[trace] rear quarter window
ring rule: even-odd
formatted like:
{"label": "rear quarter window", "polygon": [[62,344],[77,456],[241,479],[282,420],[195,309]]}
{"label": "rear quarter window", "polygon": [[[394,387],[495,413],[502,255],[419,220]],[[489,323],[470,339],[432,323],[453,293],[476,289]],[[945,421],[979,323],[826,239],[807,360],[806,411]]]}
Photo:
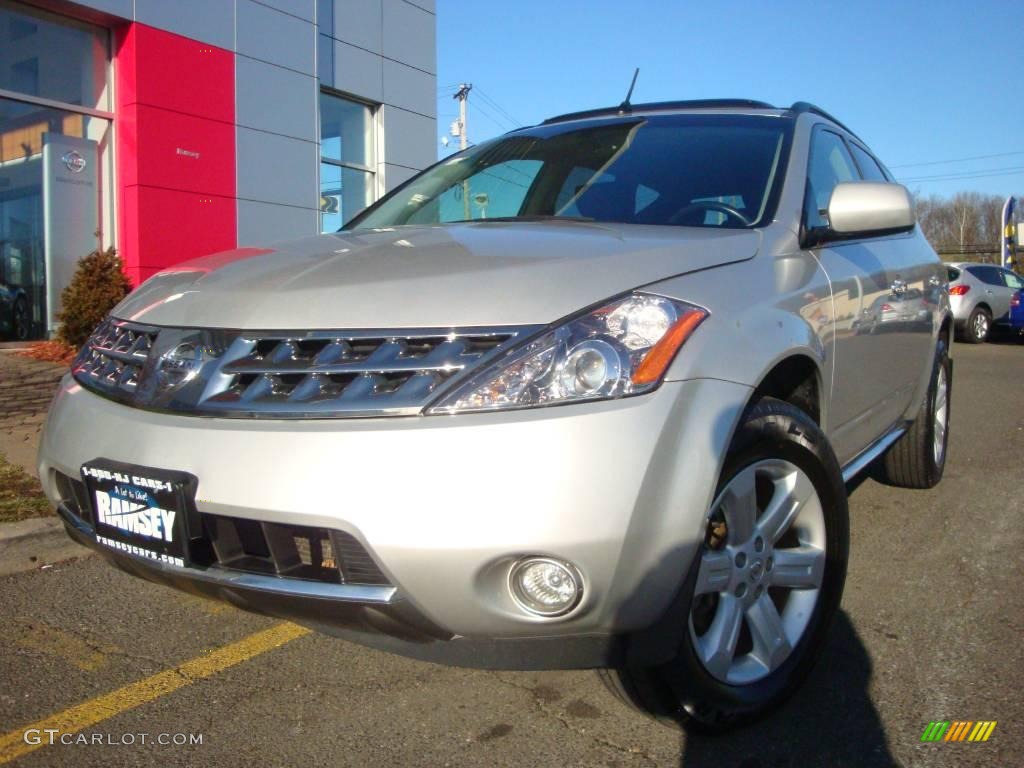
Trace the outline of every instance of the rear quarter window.
{"label": "rear quarter window", "polygon": [[997,267],[987,266],[972,266],[965,268],[969,273],[984,283],[991,285],[1004,286],[1000,271]]}

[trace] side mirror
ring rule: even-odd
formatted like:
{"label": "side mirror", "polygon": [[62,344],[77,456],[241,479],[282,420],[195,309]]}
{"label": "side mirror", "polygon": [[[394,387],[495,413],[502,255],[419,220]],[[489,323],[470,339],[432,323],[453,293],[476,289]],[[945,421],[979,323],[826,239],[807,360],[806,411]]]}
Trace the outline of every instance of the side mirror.
{"label": "side mirror", "polygon": [[877,233],[906,231],[912,229],[916,222],[912,199],[907,189],[900,184],[862,181],[837,183],[832,193],[827,211],[831,232],[841,236],[863,235]]}

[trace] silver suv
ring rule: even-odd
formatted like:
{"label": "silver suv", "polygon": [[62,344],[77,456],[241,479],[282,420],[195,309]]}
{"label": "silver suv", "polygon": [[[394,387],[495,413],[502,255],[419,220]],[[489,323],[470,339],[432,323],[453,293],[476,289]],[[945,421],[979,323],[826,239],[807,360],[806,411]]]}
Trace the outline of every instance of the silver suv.
{"label": "silver suv", "polygon": [[724,729],[777,706],[810,671],[841,599],[848,553],[847,482],[870,466],[894,485],[925,489],[940,481],[946,456],[952,323],[944,268],[916,226],[910,198],[853,132],[816,107],[801,103],[785,110],[749,100],[640,104],[561,116],[482,144],[437,163],[356,217],[342,231],[266,249],[241,249],[167,269],[133,292],[95,332],[56,394],[40,449],[39,476],[73,537],[130,573],[417,658],[485,668],[601,668],[608,684],[635,705],[686,724]]}
{"label": "silver suv", "polygon": [[1012,271],[993,265],[966,262],[962,263],[951,263],[947,265],[950,301],[955,323],[955,329],[962,340],[974,344],[986,342],[995,327],[1005,328],[1009,327],[1011,302],[1015,294],[1024,287],[1024,278]]}

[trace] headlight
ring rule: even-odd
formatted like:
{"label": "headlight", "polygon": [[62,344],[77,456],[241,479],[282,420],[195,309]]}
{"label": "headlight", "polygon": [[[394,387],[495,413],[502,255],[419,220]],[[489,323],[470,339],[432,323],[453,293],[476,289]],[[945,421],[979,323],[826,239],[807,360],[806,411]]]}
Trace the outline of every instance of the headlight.
{"label": "headlight", "polygon": [[680,301],[642,293],[636,293],[565,321],[508,354],[469,380],[429,409],[428,413],[447,413],[518,408],[590,400],[607,399],[646,393],[658,386],[679,348],[707,315],[706,310]]}

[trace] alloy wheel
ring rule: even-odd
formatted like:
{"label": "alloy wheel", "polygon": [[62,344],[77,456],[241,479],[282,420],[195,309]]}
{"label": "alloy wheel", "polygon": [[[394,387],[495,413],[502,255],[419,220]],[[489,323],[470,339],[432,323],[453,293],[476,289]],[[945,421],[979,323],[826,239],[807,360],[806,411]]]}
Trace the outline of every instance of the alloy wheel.
{"label": "alloy wheel", "polygon": [[989,328],[989,322],[987,314],[984,312],[978,312],[975,316],[972,328],[975,338],[980,341],[984,340],[987,336]]}
{"label": "alloy wheel", "polygon": [[948,380],[945,366],[940,365],[938,369],[934,407],[933,424],[933,451],[935,466],[941,466],[943,460],[946,445],[945,438],[948,426],[948,397],[949,393]]}
{"label": "alloy wheel", "polygon": [[826,558],[826,534],[823,507],[813,483],[804,471],[788,461],[768,458],[745,468],[726,485],[712,506],[705,545],[702,551],[688,630],[702,665],[714,678],[731,685],[751,684],[768,676],[785,662],[806,631],[819,597],[824,578]]}

